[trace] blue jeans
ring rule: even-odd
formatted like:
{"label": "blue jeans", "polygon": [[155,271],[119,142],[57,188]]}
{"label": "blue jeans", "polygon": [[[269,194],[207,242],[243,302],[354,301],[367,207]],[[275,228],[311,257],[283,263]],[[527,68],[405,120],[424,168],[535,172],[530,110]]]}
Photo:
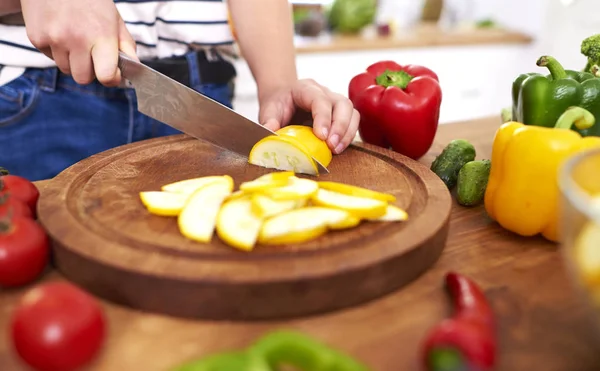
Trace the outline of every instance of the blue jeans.
{"label": "blue jeans", "polygon": [[[96,82],[83,86],[78,84],[69,76],[63,74],[56,68],[43,69],[29,69],[20,77],[0,87],[0,167],[4,167],[12,174],[22,176],[32,181],[52,178],[71,165],[92,155],[121,145],[147,139],[181,133],[137,111],[137,103],[134,90],[125,88],[107,88]],[[232,92],[229,84],[202,84],[197,69],[190,68],[191,88],[231,108]]]}

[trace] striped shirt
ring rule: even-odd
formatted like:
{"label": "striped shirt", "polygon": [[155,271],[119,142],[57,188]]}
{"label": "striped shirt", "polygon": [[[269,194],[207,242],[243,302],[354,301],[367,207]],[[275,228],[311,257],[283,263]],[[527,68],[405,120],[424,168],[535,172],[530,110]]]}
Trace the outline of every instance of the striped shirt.
{"label": "striped shirt", "polygon": [[[116,6],[136,44],[138,57],[142,59],[162,58],[181,55],[187,52],[191,45],[198,48],[213,48],[224,49],[232,53],[234,41],[229,23],[227,4],[224,0],[114,0]],[[18,77],[26,67],[41,68],[55,66],[54,62],[36,49],[29,40],[24,26],[8,25],[0,24],[0,85]]]}

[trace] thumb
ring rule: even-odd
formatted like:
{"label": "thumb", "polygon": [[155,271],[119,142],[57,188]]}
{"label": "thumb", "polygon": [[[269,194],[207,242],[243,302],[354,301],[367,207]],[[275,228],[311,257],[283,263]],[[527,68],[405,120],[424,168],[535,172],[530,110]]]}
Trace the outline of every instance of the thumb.
{"label": "thumb", "polygon": [[261,107],[259,117],[259,121],[262,125],[271,130],[275,131],[281,128],[281,124],[283,117],[283,111],[277,103],[269,102]]}
{"label": "thumb", "polygon": [[119,33],[118,37],[119,41],[119,49],[124,53],[133,59],[139,62],[139,58],[137,56],[136,48],[136,44],[133,38],[127,29],[126,25],[121,17],[119,17]]}

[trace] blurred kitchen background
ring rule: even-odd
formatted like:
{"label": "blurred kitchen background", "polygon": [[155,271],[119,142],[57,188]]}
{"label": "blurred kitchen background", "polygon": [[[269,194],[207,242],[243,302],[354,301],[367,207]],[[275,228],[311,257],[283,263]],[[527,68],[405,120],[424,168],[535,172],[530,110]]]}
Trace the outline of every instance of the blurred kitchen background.
{"label": "blurred kitchen background", "polygon": [[[382,60],[393,60],[400,64],[421,64],[434,70],[439,76],[444,94],[440,120],[441,124],[500,114],[501,109],[511,105],[510,89],[513,80],[520,72],[546,72],[535,65],[537,58],[544,54],[554,55],[567,69],[583,69],[586,60],[579,52],[581,40],[590,35],[600,32],[600,0],[290,0],[294,9],[296,35],[297,67],[300,78],[312,78],[336,92],[346,95],[349,80],[372,63]],[[234,110],[256,121],[258,113],[256,86],[246,63],[241,57],[237,62],[238,76],[236,82]]]}

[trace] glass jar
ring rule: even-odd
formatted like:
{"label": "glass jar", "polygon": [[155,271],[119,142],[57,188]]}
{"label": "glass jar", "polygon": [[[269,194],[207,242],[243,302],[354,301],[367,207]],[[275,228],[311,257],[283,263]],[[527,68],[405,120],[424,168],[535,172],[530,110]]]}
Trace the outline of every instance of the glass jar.
{"label": "glass jar", "polygon": [[600,327],[600,150],[590,150],[574,156],[566,161],[559,175],[560,203],[561,244],[567,267],[574,288],[584,299],[594,314],[594,322]]}

